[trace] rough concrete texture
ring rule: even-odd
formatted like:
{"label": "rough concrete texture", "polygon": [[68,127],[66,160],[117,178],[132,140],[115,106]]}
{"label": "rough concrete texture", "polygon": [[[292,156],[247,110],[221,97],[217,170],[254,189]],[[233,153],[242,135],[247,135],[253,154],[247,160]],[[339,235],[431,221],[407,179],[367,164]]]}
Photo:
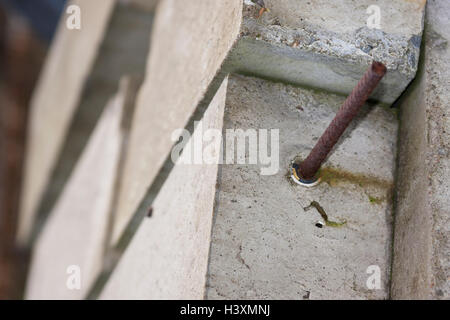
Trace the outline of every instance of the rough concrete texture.
{"label": "rough concrete texture", "polygon": [[[343,101],[344,97],[241,76],[231,76],[229,81],[224,120],[224,130],[229,128],[254,129],[279,129],[279,154],[280,170],[274,175],[260,175],[261,165],[222,165],[219,171],[218,188],[210,254],[206,298],[214,299],[383,299],[388,297],[390,267],[393,175],[396,154],[397,122],[395,114],[379,105],[367,105],[348,130],[322,168],[322,184],[310,190],[294,184],[289,177],[289,168],[292,160],[307,154],[331,120]],[[370,265],[379,265],[381,273],[381,290],[369,290],[365,284],[370,275],[365,272]],[[319,221],[325,222],[315,207],[307,208],[314,201],[319,202],[332,222],[347,222],[340,227],[330,223],[322,228],[314,226]],[[226,146],[225,155],[230,151]]]}
{"label": "rough concrete texture", "polygon": [[[210,128],[221,130],[227,87],[227,80],[225,80],[204,115],[202,129],[198,126],[188,144],[185,148],[182,157],[173,169],[160,191],[152,206],[151,216],[144,220],[107,284],[100,296],[103,299],[202,299],[204,295],[212,219],[217,177],[218,161],[213,161],[217,164],[190,165],[181,163],[186,158],[191,156],[185,150],[191,150],[194,141]],[[212,159],[218,159],[220,152],[220,144],[209,144]]]}
{"label": "rough concrete texture", "polygon": [[76,109],[80,95],[94,62],[114,5],[114,1],[106,0],[93,1],[78,0],[70,2],[83,8],[83,31],[72,31],[66,28],[64,18],[61,22],[32,100],[27,143],[24,184],[21,201],[20,216],[20,222],[18,232],[18,240],[23,244],[28,241],[36,212],[61,148],[72,117]]}
{"label": "rough concrete texture", "polygon": [[450,116],[448,110],[450,99],[450,50],[448,46],[450,25],[450,2],[443,0],[428,0],[423,57],[417,79],[406,93],[401,103],[401,119],[396,211],[391,296],[395,299],[450,299],[450,294],[450,196]]}
{"label": "rough concrete texture", "polygon": [[357,1],[345,0],[336,0],[331,2],[327,0],[265,0],[266,7],[270,9],[279,19],[281,24],[291,28],[303,28],[305,24],[320,25],[324,28],[329,30],[333,30],[338,33],[346,33],[355,31],[366,25],[367,19],[369,15],[366,11],[369,6],[376,5],[380,7],[381,11],[381,28],[385,33],[409,36],[422,33],[422,20],[423,12],[426,0],[404,0],[400,1],[396,0],[361,0]]}
{"label": "rough concrete texture", "polygon": [[[22,241],[35,237],[48,214],[52,209],[74,167],[108,100],[117,92],[120,78],[125,75],[143,75],[147,55],[149,50],[150,34],[153,18],[153,13],[120,3],[111,7],[115,2],[107,0],[108,5],[101,5],[102,1],[91,8],[92,1],[79,1],[82,14],[82,30],[68,31],[64,23],[60,25],[60,37],[65,41],[55,43],[53,51],[57,51],[58,56],[50,55],[48,64],[51,71],[44,72],[42,84],[36,91],[36,98],[32,108],[30,136],[25,186],[23,201],[20,235]],[[77,34],[77,38],[73,38],[72,34]],[[106,28],[106,32],[98,33]],[[102,22],[101,29],[98,21]],[[34,229],[30,230],[31,224]]]}
{"label": "rough concrete texture", "polygon": [[[372,97],[387,103],[393,103],[414,77],[417,69],[425,0],[406,1],[402,0],[390,1],[386,0],[380,1],[366,0],[357,2],[349,0],[332,1],[284,0],[266,0],[266,6],[271,10],[258,18],[259,7],[249,0],[245,0],[244,17],[241,33],[241,38],[231,56],[227,68],[233,71],[256,75],[311,87],[319,88],[338,93],[348,94],[373,59],[385,63],[389,72],[374,93]],[[366,22],[370,15],[365,12],[370,5],[379,5],[381,12],[381,30],[369,29]]]}
{"label": "rough concrete texture", "polygon": [[152,42],[159,44],[151,49],[147,65],[147,77],[139,96],[130,141],[130,148],[126,159],[124,179],[122,183],[124,192],[119,195],[118,212],[114,230],[113,242],[116,243],[160,170],[173,144],[171,137],[174,130],[185,126],[219,69],[238,35],[240,23],[242,19],[242,0],[215,1],[207,0],[189,1],[163,0],[158,4],[152,38]]}
{"label": "rough concrete texture", "polygon": [[[109,226],[111,218],[111,208],[124,139],[128,129],[123,123],[134,106],[132,97],[136,95],[137,84],[129,79],[125,79],[122,83],[120,92],[109,102],[87,146],[54,209],[51,213],[43,231],[34,248],[29,278],[27,282],[26,299],[83,299],[101,270]],[[71,277],[77,277],[76,269],[67,269],[71,266],[79,267],[81,284],[79,290],[70,289],[67,284],[76,284],[76,280],[71,281]]]}

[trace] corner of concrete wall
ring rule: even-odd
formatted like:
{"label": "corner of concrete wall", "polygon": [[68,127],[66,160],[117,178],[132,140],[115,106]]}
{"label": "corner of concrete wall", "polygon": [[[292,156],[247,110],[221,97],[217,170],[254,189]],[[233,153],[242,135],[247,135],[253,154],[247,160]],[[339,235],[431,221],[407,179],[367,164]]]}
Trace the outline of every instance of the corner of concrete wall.
{"label": "corner of concrete wall", "polygon": [[450,12],[450,2],[443,0],[432,0],[427,2],[424,37],[420,66],[417,77],[400,102],[401,114],[397,184],[397,193],[393,256],[391,295],[392,299],[448,299],[450,295],[450,241],[449,237],[450,215],[449,183],[450,179],[450,125],[448,107],[450,103],[450,82],[450,51],[448,46],[450,23],[448,19]]}

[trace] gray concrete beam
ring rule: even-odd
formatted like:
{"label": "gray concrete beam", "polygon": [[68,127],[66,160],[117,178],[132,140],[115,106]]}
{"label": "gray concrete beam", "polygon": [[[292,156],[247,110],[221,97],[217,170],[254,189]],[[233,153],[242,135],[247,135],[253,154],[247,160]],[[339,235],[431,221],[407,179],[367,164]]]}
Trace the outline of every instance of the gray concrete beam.
{"label": "gray concrete beam", "polygon": [[156,14],[152,41],[155,45],[148,56],[147,69],[147,76],[137,101],[137,107],[130,139],[130,147],[125,164],[125,174],[122,182],[123,192],[119,195],[118,212],[113,234],[113,244],[117,244],[135,215],[163,167],[173,145],[172,134],[176,129],[184,128],[202,100],[237,38],[241,21],[242,0],[223,0],[219,1],[201,0],[188,2],[171,0],[164,0],[159,3]]}

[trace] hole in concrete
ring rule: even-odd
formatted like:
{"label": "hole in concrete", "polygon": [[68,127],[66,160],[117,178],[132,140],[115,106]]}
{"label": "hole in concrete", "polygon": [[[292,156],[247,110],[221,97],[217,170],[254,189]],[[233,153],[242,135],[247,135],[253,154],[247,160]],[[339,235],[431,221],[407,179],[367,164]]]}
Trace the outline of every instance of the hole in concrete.
{"label": "hole in concrete", "polygon": [[319,228],[323,228],[324,224],[321,222],[319,221],[315,223],[315,226]]}
{"label": "hole in concrete", "polygon": [[150,218],[152,217],[153,213],[153,209],[154,208],[150,207],[147,213],[147,217]]}

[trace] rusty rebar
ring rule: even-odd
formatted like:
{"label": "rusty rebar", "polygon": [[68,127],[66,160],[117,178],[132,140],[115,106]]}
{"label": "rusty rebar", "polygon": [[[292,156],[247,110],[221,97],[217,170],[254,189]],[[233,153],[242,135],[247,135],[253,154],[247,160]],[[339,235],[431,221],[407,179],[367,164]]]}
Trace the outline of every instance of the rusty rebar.
{"label": "rusty rebar", "polygon": [[386,73],[386,66],[380,62],[373,62],[364,75],[347,98],[328,127],[318,141],[308,156],[296,169],[299,177],[308,180],[313,179],[327,156],[356,115],[369,97],[372,92]]}

